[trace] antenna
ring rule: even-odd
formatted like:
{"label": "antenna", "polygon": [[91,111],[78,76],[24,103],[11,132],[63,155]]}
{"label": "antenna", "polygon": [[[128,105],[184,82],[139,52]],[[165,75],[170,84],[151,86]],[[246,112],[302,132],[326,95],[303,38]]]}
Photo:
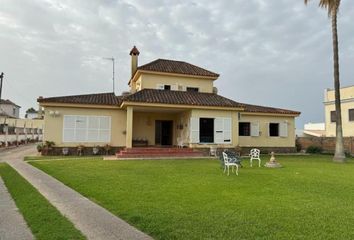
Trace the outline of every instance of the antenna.
{"label": "antenna", "polygon": [[4,75],[3,71],[0,75],[0,99],[1,101],[2,92],[2,88]]}
{"label": "antenna", "polygon": [[113,93],[115,93],[115,61],[114,57],[109,57],[111,58],[106,57],[102,59],[113,61],[112,62],[112,67],[113,65],[112,72],[112,77],[113,89]]}

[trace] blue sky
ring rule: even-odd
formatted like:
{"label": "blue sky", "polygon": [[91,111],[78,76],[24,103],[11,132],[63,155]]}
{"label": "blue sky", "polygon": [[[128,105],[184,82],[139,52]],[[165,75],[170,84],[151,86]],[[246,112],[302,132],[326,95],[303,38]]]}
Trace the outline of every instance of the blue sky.
{"label": "blue sky", "polygon": [[[297,120],[297,127],[301,129],[304,123],[323,121],[323,97],[324,89],[333,87],[331,24],[326,11],[318,8],[318,1],[313,1],[307,6],[300,0],[250,0],[188,1],[166,0],[144,1],[106,1],[0,0],[0,71],[5,72],[3,96],[12,100],[22,106],[22,114],[29,107],[37,107],[36,98],[40,96],[54,96],[112,91],[111,73],[112,69],[111,63],[101,57],[114,57],[116,61],[116,94],[128,89],[127,83],[130,75],[130,59],[129,52],[134,44],[140,49],[139,65],[160,58],[183,60],[219,73],[221,77],[215,82],[220,94],[240,102],[284,108],[301,111],[301,115]],[[341,82],[343,86],[354,85],[354,5],[343,0],[338,20],[340,46]]]}

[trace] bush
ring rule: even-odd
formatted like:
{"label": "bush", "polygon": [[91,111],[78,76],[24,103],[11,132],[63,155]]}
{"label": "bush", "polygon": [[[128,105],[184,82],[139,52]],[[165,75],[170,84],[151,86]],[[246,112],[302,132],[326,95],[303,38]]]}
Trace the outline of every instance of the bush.
{"label": "bush", "polygon": [[321,147],[317,146],[310,146],[306,149],[306,153],[308,153],[317,154],[322,153],[323,149]]}

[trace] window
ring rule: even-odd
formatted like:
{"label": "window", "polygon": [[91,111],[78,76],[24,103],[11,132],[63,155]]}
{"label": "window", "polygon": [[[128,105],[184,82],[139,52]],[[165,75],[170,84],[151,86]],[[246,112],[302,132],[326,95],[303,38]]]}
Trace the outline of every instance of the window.
{"label": "window", "polygon": [[354,121],[354,109],[349,109],[348,112],[349,117],[349,121]]}
{"label": "window", "polygon": [[171,85],[164,85],[164,90],[171,90]]}
{"label": "window", "polygon": [[240,122],[239,125],[239,136],[250,136],[251,129],[250,126],[250,122]]}
{"label": "window", "polygon": [[88,116],[68,115],[64,115],[63,126],[63,142],[110,142],[111,117],[105,116]]}
{"label": "window", "polygon": [[14,106],[13,111],[13,116],[16,116],[16,108]]}
{"label": "window", "polygon": [[199,88],[193,87],[187,87],[186,90],[188,92],[199,92]]}
{"label": "window", "polygon": [[337,122],[336,121],[336,111],[331,111],[330,114],[330,121],[333,123]]}
{"label": "window", "polygon": [[269,123],[269,136],[274,137],[280,136],[279,135],[279,123]]}

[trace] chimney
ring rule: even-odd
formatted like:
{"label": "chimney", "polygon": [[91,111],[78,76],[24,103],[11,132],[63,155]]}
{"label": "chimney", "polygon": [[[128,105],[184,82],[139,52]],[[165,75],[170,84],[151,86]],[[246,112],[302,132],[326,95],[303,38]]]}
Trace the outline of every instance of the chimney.
{"label": "chimney", "polygon": [[140,53],[138,49],[137,49],[135,45],[130,52],[131,58],[131,77],[132,79],[137,69],[138,65],[138,57]]}

